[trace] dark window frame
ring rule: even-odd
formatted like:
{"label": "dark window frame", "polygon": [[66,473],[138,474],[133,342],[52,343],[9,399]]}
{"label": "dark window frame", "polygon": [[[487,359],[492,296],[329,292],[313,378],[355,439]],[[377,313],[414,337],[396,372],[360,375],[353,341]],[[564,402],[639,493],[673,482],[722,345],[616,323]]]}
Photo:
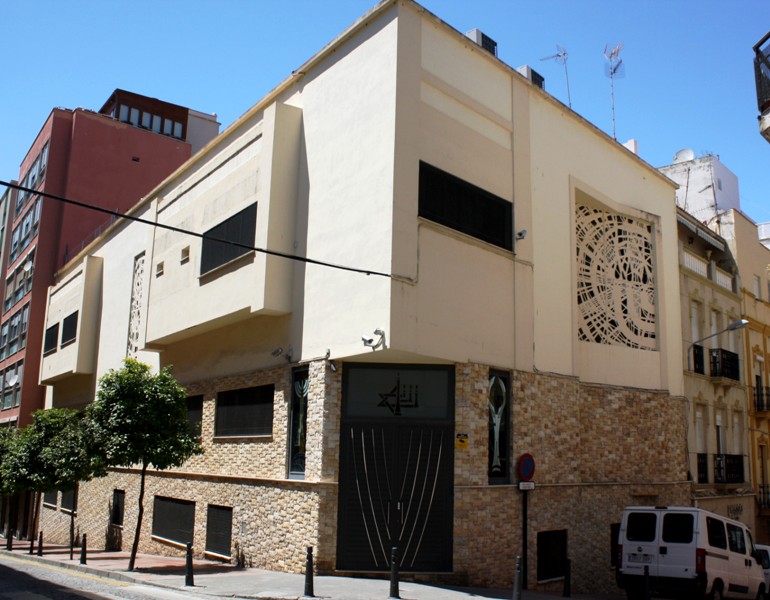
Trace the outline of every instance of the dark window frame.
{"label": "dark window frame", "polygon": [[68,490],[61,490],[61,496],[60,507],[62,511],[68,512],[77,513],[78,497],[78,489],[77,486],[75,488]]}
{"label": "dark window frame", "polygon": [[513,251],[513,203],[427,163],[420,161],[419,174],[418,216],[509,251]]}
{"label": "dark window frame", "polygon": [[113,495],[112,504],[110,508],[110,524],[118,527],[122,527],[124,523],[125,509],[125,490],[113,489]]}
{"label": "dark window frame", "polygon": [[203,402],[204,396],[202,395],[187,396],[187,415],[188,425],[193,435],[197,437],[201,437],[202,422]]}
{"label": "dark window frame", "polygon": [[[490,369],[489,373],[488,404],[488,483],[492,485],[500,485],[509,484],[511,472],[510,463],[510,453],[511,407],[512,397],[510,385],[510,372]],[[496,410],[494,416],[491,404],[492,400],[493,386],[498,389],[500,382],[504,387],[504,403],[501,411]],[[497,465],[494,464],[495,458],[495,432],[497,428],[499,437],[497,448]],[[494,418],[500,418],[500,426],[496,428]]]}
{"label": "dark window frame", "polygon": [[547,581],[566,577],[567,573],[568,551],[568,529],[541,531],[537,533],[537,581]]}
{"label": "dark window frame", "polygon": [[255,202],[220,223],[203,234],[201,252],[200,275],[203,276],[253,251],[256,233],[257,203]]}
{"label": "dark window frame", "polygon": [[78,321],[79,311],[75,311],[63,319],[61,327],[61,334],[60,347],[62,348],[76,341],[77,337]]}
{"label": "dark window frame", "polygon": [[49,491],[43,492],[43,506],[49,508],[56,509],[58,501],[58,491],[56,490]]}
{"label": "dark window frame", "polygon": [[180,544],[193,543],[195,518],[195,502],[186,500],[156,495],[153,502],[152,536]]}
{"label": "dark window frame", "polygon": [[309,396],[309,370],[306,366],[292,371],[292,382],[288,440],[289,444],[289,478],[304,479],[306,459],[307,412]]}
{"label": "dark window frame", "polygon": [[59,323],[57,322],[46,329],[44,335],[43,356],[54,353],[58,349],[59,337]]}
{"label": "dark window frame", "polygon": [[232,539],[232,515],[233,511],[232,507],[209,504],[207,508],[206,541],[205,552],[227,557],[231,557]]}
{"label": "dark window frame", "polygon": [[217,394],[215,424],[215,437],[261,437],[272,436],[275,388],[273,384],[222,391]]}

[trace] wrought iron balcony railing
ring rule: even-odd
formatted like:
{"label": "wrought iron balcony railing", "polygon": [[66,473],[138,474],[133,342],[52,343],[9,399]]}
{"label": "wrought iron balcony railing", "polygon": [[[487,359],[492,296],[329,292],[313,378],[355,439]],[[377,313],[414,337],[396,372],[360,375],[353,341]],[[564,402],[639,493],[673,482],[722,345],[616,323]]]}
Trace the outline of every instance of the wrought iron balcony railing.
{"label": "wrought iron balcony railing", "polygon": [[770,411],[770,387],[753,387],[753,393],[755,409],[758,412]]}
{"label": "wrought iron balcony railing", "polygon": [[759,485],[758,488],[758,493],[757,497],[759,504],[760,508],[766,509],[770,508],[770,485]]}
{"label": "wrought iron balcony railing", "polygon": [[697,482],[700,484],[705,484],[709,483],[708,468],[708,454],[704,453],[697,453]]}
{"label": "wrought iron balcony railing", "polygon": [[[738,381],[740,381],[740,372],[739,355],[733,352],[719,348],[708,350],[709,357],[710,377],[722,377]],[[701,346],[696,344],[692,346],[692,371],[699,374],[705,374],[705,356],[706,350]]]}
{"label": "wrought iron balcony railing", "polygon": [[763,114],[770,109],[770,33],[754,46],[755,56],[754,62],[757,97],[757,103],[760,114]]}
{"label": "wrought iron balcony railing", "polygon": [[744,458],[742,455],[722,454],[714,454],[714,483],[733,484],[744,483]]}

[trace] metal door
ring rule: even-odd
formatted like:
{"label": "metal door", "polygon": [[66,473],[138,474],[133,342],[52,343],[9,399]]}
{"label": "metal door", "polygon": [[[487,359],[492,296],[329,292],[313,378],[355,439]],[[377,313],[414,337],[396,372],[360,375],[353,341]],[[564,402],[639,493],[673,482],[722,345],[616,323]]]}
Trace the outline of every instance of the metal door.
{"label": "metal door", "polygon": [[453,466],[453,426],[450,407],[452,371],[446,368],[420,367],[363,366],[346,369],[346,380],[341,445],[337,569],[349,571],[389,571],[392,547],[398,548],[398,567],[403,571],[452,571]]}

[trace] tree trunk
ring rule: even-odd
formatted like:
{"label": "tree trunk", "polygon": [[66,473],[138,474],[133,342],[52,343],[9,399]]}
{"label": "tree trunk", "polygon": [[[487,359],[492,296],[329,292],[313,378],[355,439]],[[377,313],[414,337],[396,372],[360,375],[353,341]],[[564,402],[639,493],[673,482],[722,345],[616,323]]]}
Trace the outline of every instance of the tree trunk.
{"label": "tree trunk", "polygon": [[143,505],[145,489],[145,479],[147,467],[147,463],[143,461],[140,480],[140,490],[138,504],[138,514],[134,537],[128,567],[128,571],[133,571],[137,554],[143,517],[144,509]]}

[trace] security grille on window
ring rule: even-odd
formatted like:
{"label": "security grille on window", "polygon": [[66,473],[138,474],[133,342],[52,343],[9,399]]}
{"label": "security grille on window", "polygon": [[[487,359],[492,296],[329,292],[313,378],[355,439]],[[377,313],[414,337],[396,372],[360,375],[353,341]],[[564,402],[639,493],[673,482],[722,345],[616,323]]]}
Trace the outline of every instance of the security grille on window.
{"label": "security grille on window", "polygon": [[220,392],[217,397],[215,433],[216,436],[249,436],[272,435],[274,385],[261,386]]}
{"label": "security grille on window", "polygon": [[422,217],[507,250],[513,250],[513,231],[512,203],[426,163],[420,161],[418,214]]}
{"label": "security grille on window", "polygon": [[212,505],[208,505],[207,517],[206,542],[206,551],[217,554],[222,556],[229,557],[231,552],[232,522],[232,508],[228,507]]}
{"label": "security grille on window", "polygon": [[[202,242],[200,275],[202,275],[233,260],[250,252],[248,248],[234,245],[227,242],[233,242],[253,247],[255,242],[257,204],[254,203],[228,219],[204,233],[204,238]],[[225,241],[217,241],[207,238],[212,238]]]}
{"label": "security grille on window", "polygon": [[75,341],[77,335],[78,313],[76,310],[75,312],[65,317],[62,323],[61,342],[62,347]]}
{"label": "security grille on window", "polygon": [[161,538],[183,544],[193,541],[195,510],[195,503],[188,501],[165,497],[155,496],[153,512],[152,535]]}

